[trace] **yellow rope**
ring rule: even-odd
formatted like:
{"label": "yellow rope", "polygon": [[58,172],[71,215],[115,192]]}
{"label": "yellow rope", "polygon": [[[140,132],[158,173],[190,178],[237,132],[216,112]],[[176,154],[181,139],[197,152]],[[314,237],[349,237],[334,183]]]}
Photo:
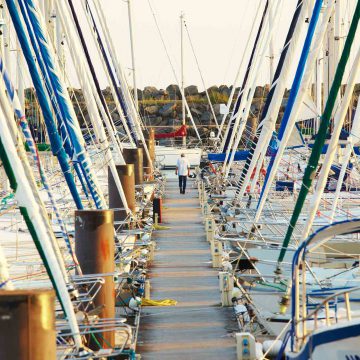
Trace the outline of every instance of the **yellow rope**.
{"label": "yellow rope", "polygon": [[172,299],[157,300],[153,300],[144,298],[142,298],[142,306],[175,306],[177,303],[177,301]]}
{"label": "yellow rope", "polygon": [[154,230],[167,230],[171,228],[169,227],[163,226],[156,224],[154,224],[153,227]]}

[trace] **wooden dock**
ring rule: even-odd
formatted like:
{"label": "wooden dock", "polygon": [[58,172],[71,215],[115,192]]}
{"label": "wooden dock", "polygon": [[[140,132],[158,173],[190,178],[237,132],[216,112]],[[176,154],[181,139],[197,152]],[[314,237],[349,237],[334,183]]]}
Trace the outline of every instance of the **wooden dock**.
{"label": "wooden dock", "polygon": [[171,229],[158,231],[154,233],[157,243],[157,249],[154,263],[150,273],[152,299],[173,299],[178,301],[178,305],[171,307],[147,307],[143,308],[137,352],[143,360],[162,359],[187,360],[204,359],[236,359],[236,348],[233,333],[237,331],[237,327],[232,308],[222,308],[220,304],[220,296],[218,282],[218,271],[211,267],[211,258],[209,245],[206,239],[199,202],[197,190],[193,188],[193,182],[189,178],[187,193],[183,195],[179,193],[177,179],[169,180],[166,186],[166,198],[163,204],[163,224]]}

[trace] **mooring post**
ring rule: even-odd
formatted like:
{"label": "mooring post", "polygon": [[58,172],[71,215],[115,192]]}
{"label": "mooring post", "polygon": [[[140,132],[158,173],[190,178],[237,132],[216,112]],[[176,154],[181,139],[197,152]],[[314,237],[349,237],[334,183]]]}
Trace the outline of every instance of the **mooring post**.
{"label": "mooring post", "polygon": [[[114,212],[111,210],[79,210],[75,212],[75,247],[76,255],[80,264],[83,274],[98,274],[99,277],[104,277],[104,282],[95,297],[94,302],[95,307],[99,307],[99,317],[106,319],[115,319],[115,285],[113,275],[115,270],[114,259],[115,248],[114,233]],[[90,347],[95,350],[99,349],[97,343],[103,348],[111,348],[115,346],[115,331],[108,331],[94,335],[97,341],[90,339]]]}
{"label": "mooring post", "polygon": [[141,148],[124,148],[123,150],[123,154],[126,164],[134,164],[135,184],[135,185],[139,185],[143,184],[144,178],[144,164],[143,149]]}
{"label": "mooring post", "polygon": [[[134,213],[136,209],[135,188],[135,179],[134,164],[129,164],[125,165],[116,165],[117,170],[129,208]],[[108,180],[109,202],[109,209],[115,209],[124,208],[124,205],[122,201],[114,180],[110,170],[108,172]],[[114,210],[114,221],[124,221],[127,216],[125,209],[123,210]]]}
{"label": "mooring post", "polygon": [[[155,132],[153,128],[150,128],[148,137],[145,141],[149,152],[152,164],[153,168],[154,167],[155,161]],[[144,155],[143,160],[144,171],[146,176],[147,181],[152,181],[154,178],[152,170],[151,164],[147,156]]]}
{"label": "mooring post", "polygon": [[23,360],[40,360],[44,359],[55,360],[56,356],[55,306],[55,293],[53,290],[34,289],[30,290],[4,290],[0,292],[0,359]]}

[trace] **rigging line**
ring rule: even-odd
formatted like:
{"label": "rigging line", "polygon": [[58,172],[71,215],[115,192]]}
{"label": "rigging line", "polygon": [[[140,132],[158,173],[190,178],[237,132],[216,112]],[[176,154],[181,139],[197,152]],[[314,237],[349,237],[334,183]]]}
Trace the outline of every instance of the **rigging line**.
{"label": "rigging line", "polygon": [[[243,53],[240,64],[238,68],[237,72],[232,88],[227,104],[228,113],[223,115],[219,131],[217,137],[219,138],[225,124],[225,121],[228,115],[232,116],[230,112],[229,112],[232,105],[233,98],[235,94],[236,89],[240,75],[243,64],[245,60],[245,55],[248,53],[248,49],[250,45],[250,41],[257,22],[257,18],[260,13],[261,4],[260,0],[257,8],[256,13],[256,14],[253,20],[250,32]],[[241,91],[241,88],[238,90]]]}
{"label": "rigging line", "polygon": [[[232,60],[234,59],[235,52],[240,50],[237,48],[242,41],[242,37],[240,36],[236,36],[236,37],[231,50],[229,53],[228,57],[228,61],[225,67],[223,68],[225,69],[222,80],[222,83],[226,83],[226,79],[228,76],[229,71],[232,64]],[[245,23],[245,21],[240,21],[239,23],[240,25],[237,30],[234,31],[235,34],[243,34],[243,30]],[[247,19],[249,15],[248,16],[249,10],[249,4],[253,4],[255,3],[251,1],[247,1],[246,3],[246,7],[243,14],[245,19]],[[258,9],[261,4],[261,1],[258,1]],[[254,13],[256,14],[259,12],[257,11]],[[252,33],[250,30],[250,34]],[[245,52],[247,51],[243,51],[243,53]]]}
{"label": "rigging line", "polygon": [[[249,78],[244,89],[241,100],[236,106],[239,109],[236,112],[234,124],[235,131],[232,132],[230,139],[229,145],[226,152],[226,160],[230,160],[224,163],[223,169],[225,173],[225,178],[228,175],[237,149],[240,142],[243,130],[247,120],[256,88],[257,81],[267,49],[265,39],[265,33],[263,30],[260,35],[260,39],[254,55],[255,62],[252,65],[251,73],[249,71]],[[279,9],[282,2],[280,1],[269,4],[269,10],[272,10],[276,6],[274,13],[275,13],[274,22],[276,22],[277,14],[279,14]],[[271,30],[268,34],[268,38],[272,39],[275,26]],[[265,22],[269,21],[269,11],[267,11],[266,20]]]}
{"label": "rigging line", "polygon": [[[294,51],[292,49],[295,45],[297,39],[296,36],[296,31],[298,29],[300,20],[303,11],[304,4],[303,0],[298,0],[289,28],[283,47],[281,54],[275,73],[267,99],[261,113],[260,120],[249,154],[245,162],[243,170],[242,170],[238,184],[238,189],[236,195],[237,201],[241,195],[241,191],[245,186],[254,165],[257,160],[255,156],[257,147],[259,143],[259,140],[264,138],[263,132],[266,127],[264,126],[270,111],[272,110],[271,107],[277,97],[277,93],[281,90],[281,85],[280,81],[282,77],[283,73],[287,66],[287,61]],[[271,136],[269,140],[270,142]]]}
{"label": "rigging line", "polygon": [[52,152],[58,159],[62,171],[73,198],[78,208],[82,209],[83,207],[81,199],[77,190],[76,184],[73,177],[69,163],[69,158],[61,143],[61,138],[58,132],[48,98],[44,90],[43,84],[29,43],[21,20],[15,4],[13,0],[7,0],[7,3],[11,17],[13,21],[19,41],[23,51],[24,56],[28,66],[29,70],[43,114],[44,120],[48,131]]}
{"label": "rigging line", "polygon": [[81,133],[80,126],[73,107],[71,103],[66,85],[60,75],[61,72],[58,63],[54,54],[54,50],[51,43],[44,32],[45,22],[34,0],[26,0],[24,5],[24,0],[20,0],[20,4],[25,7],[29,18],[28,20],[32,26],[37,44],[44,59],[45,69],[49,77],[52,87],[55,91],[55,94],[60,106],[66,128],[70,136],[71,142],[74,148],[74,152],[78,161],[81,170],[97,208],[103,209],[106,205],[102,190],[99,186],[97,179],[93,172],[91,161],[84,146],[84,140]]}
{"label": "rigging line", "polygon": [[21,107],[19,99],[15,91],[4,65],[2,58],[0,58],[0,72],[2,73],[3,81],[6,87],[8,97],[15,113],[19,120],[21,129],[26,141],[33,156],[33,159],[38,168],[41,180],[45,188],[53,210],[59,225],[70,255],[71,255],[78,270],[81,274],[81,270],[77,260],[69,238],[68,233],[63,220],[61,216],[55,199],[53,195],[46,175],[42,163],[34,140],[31,134],[27,119]]}
{"label": "rigging line", "polygon": [[190,35],[186,20],[184,18],[183,20],[185,29],[188,36],[189,41],[197,66],[200,76],[206,95],[208,101],[214,120],[216,124],[217,129],[220,130],[216,115],[212,104],[210,99],[206,84],[202,73],[198,59],[196,54],[195,51]]}
{"label": "rigging line", "polygon": [[[62,272],[63,263],[60,263],[53,246],[54,242],[54,235],[50,227],[44,205],[39,196],[34,179],[31,174],[23,145],[16,135],[18,131],[10,116],[8,122],[3,124],[5,126],[0,127],[1,135],[1,139],[0,146],[2,159],[13,190],[17,193],[21,212],[31,234],[40,255],[47,270],[62,306],[65,316],[69,319],[69,323],[74,333],[77,334],[79,329],[74,310],[68,291],[69,282]],[[11,114],[10,104],[6,103],[6,98],[5,89],[1,89],[1,117],[7,119],[6,113]],[[17,22],[19,16],[15,2],[7,0],[9,11],[11,16],[16,22],[16,27],[23,24]],[[77,348],[82,347],[82,339],[76,334],[74,338]],[[12,140],[17,138],[16,143]]]}
{"label": "rigging line", "polygon": [[[107,104],[98,79],[92,59],[90,55],[89,50],[84,37],[83,32],[81,28],[77,14],[75,10],[74,5],[72,0],[68,0],[69,7],[73,18],[74,22],[84,53],[91,75],[99,98],[109,122],[107,125],[111,128],[107,131],[116,133],[116,128],[113,122],[111,114]],[[112,140],[115,141],[115,139]]]}
{"label": "rigging line", "polygon": [[57,96],[55,89],[52,85],[50,78],[51,72],[47,71],[46,65],[43,54],[40,50],[39,44],[36,38],[36,34],[29,16],[27,9],[28,4],[21,0],[19,2],[20,8],[29,36],[30,41],[33,47],[42,76],[45,85],[44,86],[48,93],[49,98],[58,122],[54,124],[58,129],[66,152],[71,160],[71,162],[79,179],[83,190],[88,200],[89,200],[87,189],[81,171],[79,164],[73,160],[74,154],[74,148],[69,136],[69,128],[64,123],[65,117],[60,107],[59,101],[61,98]]}
{"label": "rigging line", "polygon": [[87,15],[87,18],[93,34],[94,40],[97,43],[100,54],[110,82],[114,99],[114,101],[116,97],[118,110],[121,118],[124,123],[124,129],[128,132],[129,138],[132,144],[138,145],[138,140],[136,130],[130,114],[128,113],[128,109],[122,90],[119,89],[119,81],[114,70],[114,65],[108,56],[108,52],[106,48],[102,38],[99,30],[96,24],[94,15],[91,9],[89,2],[86,0],[82,4],[84,10]]}
{"label": "rigging line", "polygon": [[307,92],[308,85],[311,81],[312,76],[316,63],[316,59],[321,48],[328,24],[330,18],[333,11],[335,0],[328,1],[327,7],[321,22],[318,26],[322,5],[322,1],[316,0],[313,13],[310,22],[299,61],[298,62],[296,72],[291,88],[289,97],[277,136],[277,149],[272,155],[267,168],[267,172],[264,185],[260,197],[257,207],[257,211],[256,218],[260,215],[263,206],[266,200],[268,192],[276,174],[276,170],[281,157],[285,150],[288,141],[291,135],[291,130],[295,127],[297,118],[303,101]]}
{"label": "rigging line", "polygon": [[242,99],[244,90],[247,84],[253,64],[257,51],[259,44],[260,37],[263,31],[264,23],[267,16],[270,1],[267,0],[262,15],[260,24],[254,42],[251,54],[247,66],[246,70],[241,87],[230,118],[229,123],[222,142],[221,148],[221,152],[227,151],[233,139],[232,135],[236,121],[237,115]]}
{"label": "rigging line", "polygon": [[151,4],[151,0],[147,0],[151,12],[157,29],[159,35],[165,52],[169,62],[172,71],[176,82],[179,87],[182,97],[182,98],[185,103],[186,111],[187,111],[194,128],[194,129],[199,140],[202,141],[202,140],[199,134],[195,123],[189,107],[186,99],[181,87],[179,85],[179,81],[174,67],[172,62],[164,39],[158,23],[156,15]]}
{"label": "rigging line", "polygon": [[[325,141],[326,135],[330,122],[332,113],[345,71],[357,30],[360,17],[360,0],[358,0],[346,41],[334,76],[334,80],[330,90],[329,96],[322,117],[318,133],[307,167],[305,171],[302,185],[286,235],[284,239],[283,246],[286,247],[290,241],[293,229],[296,224],[307,195],[313,181],[314,172],[317,166],[321,154],[321,150]],[[285,250],[280,253],[278,260],[279,265],[283,260],[286,252]]]}

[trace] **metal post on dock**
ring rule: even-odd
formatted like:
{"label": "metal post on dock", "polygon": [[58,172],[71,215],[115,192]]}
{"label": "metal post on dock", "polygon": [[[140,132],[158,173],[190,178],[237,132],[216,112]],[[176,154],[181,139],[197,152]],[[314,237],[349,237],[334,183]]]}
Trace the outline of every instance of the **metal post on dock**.
{"label": "metal post on dock", "polygon": [[146,157],[148,156],[144,156],[143,167],[144,165],[144,171],[146,178],[146,180],[151,181],[154,179],[153,174],[152,167],[154,167],[155,161],[155,130],[152,128],[150,128],[148,137],[145,141],[149,152],[152,164],[150,163],[148,158]]}
{"label": "metal post on dock", "polygon": [[[113,275],[115,270],[114,259],[115,248],[114,233],[114,212],[111,210],[79,210],[75,212],[75,247],[76,255],[81,267],[83,274],[96,274],[100,277],[104,277],[104,283],[94,299],[95,308],[99,308],[99,317],[105,319],[115,319],[115,285]],[[90,339],[89,347],[94,350],[98,350],[99,343],[102,348],[113,348],[115,345],[115,330],[95,334],[96,340]]]}
{"label": "metal post on dock", "polygon": [[150,264],[154,261],[156,245],[156,242],[155,241],[151,241],[149,247],[149,256],[148,260]]}
{"label": "metal post on dock", "polygon": [[219,272],[219,284],[221,295],[221,302],[223,307],[232,306],[232,294],[234,286],[234,282],[233,277],[230,273],[226,272]]}
{"label": "metal post on dock", "polygon": [[4,290],[0,292],[0,359],[25,360],[29,359],[36,360],[48,359],[51,360],[56,360],[56,342],[55,319],[55,293],[53,290],[35,289],[30,290]]}
{"label": "metal post on dock", "polygon": [[144,178],[144,163],[143,148],[124,148],[123,150],[123,154],[126,164],[134,164],[135,184],[135,185],[139,185],[143,184]]}
{"label": "metal post on dock", "polygon": [[[136,209],[135,188],[135,179],[134,164],[129,164],[125,165],[116,165],[117,170],[129,208],[134,213]],[[108,173],[109,209],[120,209],[125,207],[122,201],[110,170]],[[126,211],[125,210],[114,210],[114,221],[124,221],[127,217]]]}
{"label": "metal post on dock", "polygon": [[150,299],[151,297],[151,286],[150,281],[149,279],[145,281],[144,291],[144,295],[145,299]]}
{"label": "metal post on dock", "polygon": [[153,220],[156,225],[159,223],[162,223],[162,199],[159,197],[155,197],[153,200]]}
{"label": "metal post on dock", "polygon": [[208,202],[206,201],[204,201],[202,209],[203,209],[203,214],[205,218],[209,215],[211,211],[210,211]]}
{"label": "metal post on dock", "polygon": [[217,240],[213,240],[210,244],[211,244],[212,263],[213,268],[220,268],[222,264],[222,253],[223,251],[222,244],[221,242]]}
{"label": "metal post on dock", "polygon": [[210,217],[205,218],[205,225],[207,241],[210,242],[212,242],[214,239],[215,225],[215,221],[213,217],[212,216],[208,216]]}

